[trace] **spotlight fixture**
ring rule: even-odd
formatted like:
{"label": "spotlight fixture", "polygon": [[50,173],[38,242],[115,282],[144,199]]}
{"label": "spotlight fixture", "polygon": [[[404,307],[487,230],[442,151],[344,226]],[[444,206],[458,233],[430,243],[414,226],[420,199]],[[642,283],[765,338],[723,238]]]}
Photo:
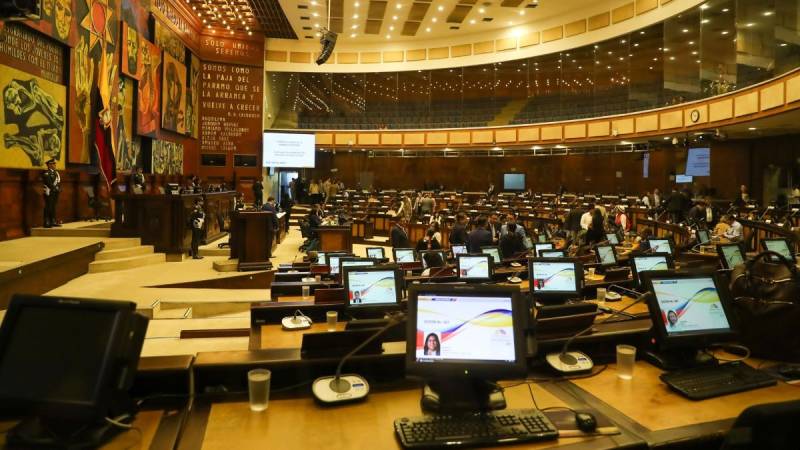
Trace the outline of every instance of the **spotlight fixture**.
{"label": "spotlight fixture", "polygon": [[320,54],[316,61],[316,64],[321,65],[325,63],[328,60],[332,53],[336,44],[337,34],[323,27],[322,32],[322,36],[320,40],[320,43],[322,47]]}

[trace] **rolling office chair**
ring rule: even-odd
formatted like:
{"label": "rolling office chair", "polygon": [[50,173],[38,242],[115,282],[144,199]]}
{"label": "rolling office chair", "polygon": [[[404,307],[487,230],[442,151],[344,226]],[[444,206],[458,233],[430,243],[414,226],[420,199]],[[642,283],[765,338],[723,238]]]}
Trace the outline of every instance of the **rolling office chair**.
{"label": "rolling office chair", "polygon": [[800,400],[784,402],[763,404],[752,406],[744,410],[736,420],[732,428],[726,435],[720,450],[787,450],[800,448],[800,435],[795,428],[800,421]]}

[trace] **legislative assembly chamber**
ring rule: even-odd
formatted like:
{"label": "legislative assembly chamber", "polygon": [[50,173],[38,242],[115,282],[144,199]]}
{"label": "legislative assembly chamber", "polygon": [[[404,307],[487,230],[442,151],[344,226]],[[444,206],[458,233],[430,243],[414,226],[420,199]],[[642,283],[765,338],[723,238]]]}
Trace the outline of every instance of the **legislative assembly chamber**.
{"label": "legislative assembly chamber", "polygon": [[0,0],[0,449],[361,450],[448,448],[573,449],[800,450],[800,0]]}

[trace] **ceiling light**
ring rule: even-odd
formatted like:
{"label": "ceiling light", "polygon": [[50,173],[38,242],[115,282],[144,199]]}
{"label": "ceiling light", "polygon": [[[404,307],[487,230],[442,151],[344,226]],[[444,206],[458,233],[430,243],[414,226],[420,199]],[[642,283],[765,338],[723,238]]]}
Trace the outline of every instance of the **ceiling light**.
{"label": "ceiling light", "polygon": [[519,10],[518,14],[521,15],[521,16],[526,14],[525,10],[524,9],[520,9],[522,10]]}
{"label": "ceiling light", "polygon": [[770,16],[774,15],[774,11],[772,11],[768,10],[763,13],[764,16]]}
{"label": "ceiling light", "polygon": [[355,2],[354,4],[354,8],[355,6],[356,8],[360,6],[360,3],[359,2]]}
{"label": "ceiling light", "polygon": [[391,39],[391,35],[386,35],[386,39]]}
{"label": "ceiling light", "polygon": [[723,35],[726,35],[730,33],[728,32],[730,31],[724,30],[720,33]]}
{"label": "ceiling light", "polygon": [[397,15],[393,15],[392,18],[392,20],[396,20],[394,21],[398,20],[398,16]]}
{"label": "ceiling light", "polygon": [[430,32],[431,30],[430,26],[429,28],[428,26],[426,29],[426,32]]}
{"label": "ceiling light", "polygon": [[432,20],[433,23],[435,23],[439,20],[435,17],[433,17]]}
{"label": "ceiling light", "polygon": [[710,19],[709,19],[705,18],[707,19],[702,19],[701,22],[702,24],[706,24],[710,22]]}
{"label": "ceiling light", "polygon": [[356,33],[352,33],[350,36],[351,38],[355,38],[356,37]]}
{"label": "ceiling light", "polygon": [[746,27],[752,27],[756,25],[757,24],[750,22],[752,23],[748,23],[747,22]]}
{"label": "ceiling light", "polygon": [[721,10],[723,11],[721,12],[728,12],[729,10],[729,8],[725,8]]}
{"label": "ceiling light", "polygon": [[315,17],[317,17],[320,15],[316,12],[314,12],[311,14]]}
{"label": "ceiling light", "polygon": [[780,45],[781,47],[785,47],[789,44],[785,43],[781,43]]}
{"label": "ceiling light", "polygon": [[758,129],[755,127],[749,127],[748,130],[750,131],[754,131]]}
{"label": "ceiling light", "polygon": [[683,29],[682,30],[683,33],[687,33],[691,30],[685,28]]}
{"label": "ceiling light", "polygon": [[319,37],[322,35],[320,34],[322,33],[319,32],[315,33],[316,38],[317,37]]}
{"label": "ceiling light", "polygon": [[248,35],[252,35],[252,31],[248,31]]}
{"label": "ceiling light", "polygon": [[479,8],[479,13],[483,14],[485,13],[485,9],[483,8]]}
{"label": "ceiling light", "polygon": [[704,4],[700,6],[700,9],[705,10],[711,7],[707,4]]}
{"label": "ceiling light", "polygon": [[351,29],[355,29],[359,26],[357,24],[353,24],[351,27]]}
{"label": "ceiling light", "polygon": [[394,31],[395,27],[394,26],[390,26],[389,29],[390,31]]}
{"label": "ceiling light", "polygon": [[689,45],[693,45],[696,43],[693,41],[689,41],[688,43]]}
{"label": "ceiling light", "polygon": [[317,6],[317,1],[315,0],[313,0],[309,3],[313,6]]}
{"label": "ceiling light", "polygon": [[398,3],[396,6],[396,9],[400,9],[402,8],[402,4]]}
{"label": "ceiling light", "polygon": [[474,24],[477,22],[473,19],[471,19],[470,22],[470,24]]}
{"label": "ceiling light", "polygon": [[359,15],[357,14],[355,14],[351,17],[354,19],[358,19],[359,17]]}

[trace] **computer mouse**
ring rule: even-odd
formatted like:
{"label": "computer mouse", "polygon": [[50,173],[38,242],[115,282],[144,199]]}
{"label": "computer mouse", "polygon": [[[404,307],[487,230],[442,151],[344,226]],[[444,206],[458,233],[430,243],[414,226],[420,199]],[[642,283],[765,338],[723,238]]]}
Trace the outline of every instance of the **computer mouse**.
{"label": "computer mouse", "polygon": [[595,431],[597,427],[597,422],[595,416],[589,413],[583,412],[576,412],[575,416],[576,424],[579,430],[587,433],[591,433]]}

